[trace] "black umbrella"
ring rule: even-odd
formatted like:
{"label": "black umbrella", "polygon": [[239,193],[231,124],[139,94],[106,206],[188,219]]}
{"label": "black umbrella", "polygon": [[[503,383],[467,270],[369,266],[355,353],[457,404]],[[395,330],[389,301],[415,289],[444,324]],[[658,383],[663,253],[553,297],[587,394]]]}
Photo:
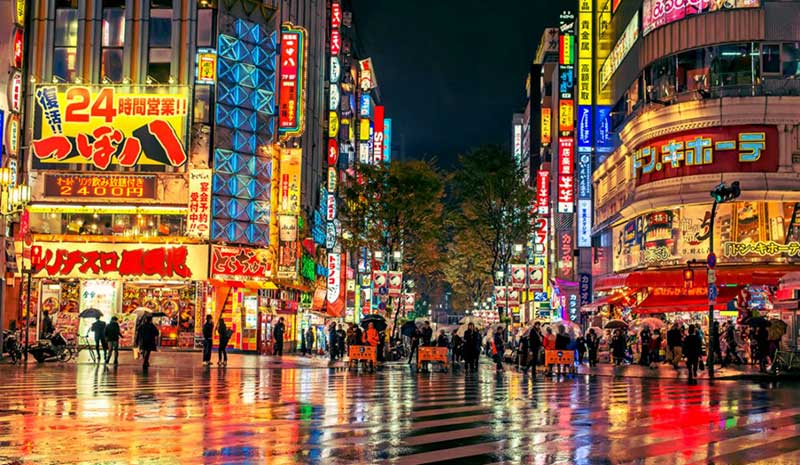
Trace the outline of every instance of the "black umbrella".
{"label": "black umbrella", "polygon": [[408,321],[401,326],[401,334],[404,336],[412,337],[415,332],[417,328],[416,322],[412,321]]}
{"label": "black umbrella", "polygon": [[766,318],[762,317],[752,317],[754,318],[749,318],[746,323],[748,326],[755,327],[766,327],[770,326],[770,323]]}
{"label": "black umbrella", "polygon": [[366,330],[371,322],[377,331],[384,331],[387,327],[387,323],[384,317],[376,314],[371,314],[363,318],[360,324]]}
{"label": "black umbrella", "polygon": [[103,313],[98,309],[94,308],[89,308],[84,310],[79,314],[80,319],[81,318],[95,318],[102,317]]}
{"label": "black umbrella", "polygon": [[153,317],[164,317],[169,316],[165,313],[160,311],[159,312],[155,312],[150,315]]}

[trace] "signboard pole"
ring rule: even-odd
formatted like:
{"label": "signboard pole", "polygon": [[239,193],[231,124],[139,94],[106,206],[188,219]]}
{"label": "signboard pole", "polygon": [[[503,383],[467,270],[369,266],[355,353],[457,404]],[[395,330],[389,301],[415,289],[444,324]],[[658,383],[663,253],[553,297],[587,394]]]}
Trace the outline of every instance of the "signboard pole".
{"label": "signboard pole", "polygon": [[[714,379],[714,350],[715,338],[719,336],[714,332],[714,300],[710,291],[708,295],[709,301],[708,320],[709,324],[708,328],[709,338],[707,361],[709,379]],[[709,254],[714,255],[714,232],[715,218],[718,204],[715,198],[712,208],[710,220]],[[713,269],[711,265],[712,260],[707,260],[707,275],[709,288],[713,283],[711,277]]]}

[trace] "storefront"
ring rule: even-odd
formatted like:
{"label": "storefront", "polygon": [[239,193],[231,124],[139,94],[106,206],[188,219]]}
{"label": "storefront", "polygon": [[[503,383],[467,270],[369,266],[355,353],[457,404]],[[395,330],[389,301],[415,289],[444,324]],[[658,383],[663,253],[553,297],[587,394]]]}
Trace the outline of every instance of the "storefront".
{"label": "storefront", "polygon": [[55,326],[69,340],[88,335],[93,319],[79,318],[80,312],[89,309],[99,309],[105,322],[117,315],[122,331],[121,347],[132,347],[136,317],[146,312],[152,314],[161,334],[161,345],[165,347],[193,347],[205,307],[205,281],[208,274],[208,246],[195,244],[175,244],[38,242],[32,247],[31,314],[32,326],[38,327],[42,311],[48,311]]}

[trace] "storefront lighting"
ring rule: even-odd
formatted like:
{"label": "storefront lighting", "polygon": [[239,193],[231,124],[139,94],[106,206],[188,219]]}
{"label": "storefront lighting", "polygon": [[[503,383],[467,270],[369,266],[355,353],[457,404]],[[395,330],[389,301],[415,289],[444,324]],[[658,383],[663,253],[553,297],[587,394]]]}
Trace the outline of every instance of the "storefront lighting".
{"label": "storefront lighting", "polygon": [[158,206],[136,206],[114,205],[78,205],[56,204],[37,204],[30,207],[31,213],[49,213],[53,212],[62,213],[79,213],[92,214],[96,213],[101,214],[105,213],[112,214],[148,214],[175,215],[186,214],[188,209],[184,207]]}
{"label": "storefront lighting", "polygon": [[82,84],[82,78],[78,76],[76,78],[75,76],[74,83],[78,84]]}
{"label": "storefront lighting", "polygon": [[5,187],[10,185],[11,183],[11,178],[12,174],[10,168],[0,168],[0,186],[1,186]]}

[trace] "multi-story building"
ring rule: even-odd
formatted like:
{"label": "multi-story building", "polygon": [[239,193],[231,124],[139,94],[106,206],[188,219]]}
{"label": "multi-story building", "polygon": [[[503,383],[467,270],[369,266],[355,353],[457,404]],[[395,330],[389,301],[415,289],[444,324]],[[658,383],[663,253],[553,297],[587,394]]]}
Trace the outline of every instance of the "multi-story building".
{"label": "multi-story building", "polygon": [[32,256],[31,286],[8,286],[24,305],[19,309],[6,308],[2,323],[30,318],[33,333],[43,310],[55,315],[55,324],[71,336],[87,333],[79,312],[94,307],[106,318],[119,314],[128,345],[136,316],[147,310],[159,315],[164,345],[193,347],[205,314],[226,320],[233,333],[232,346],[245,351],[267,349],[273,319],[283,315],[288,325],[287,339],[297,339],[297,310],[311,302],[310,293],[321,269],[306,246],[307,225],[319,200],[318,187],[324,178],[323,122],[327,115],[323,70],[327,69],[327,5],[325,1],[103,0],[48,0],[34,3],[19,26],[25,33],[20,99],[21,143],[7,144],[2,166],[14,168],[14,180],[31,186],[31,202],[20,221],[20,229],[30,232],[21,248]]}
{"label": "multi-story building", "polygon": [[[611,152],[599,159],[593,175],[594,195],[594,291],[599,298],[586,309],[604,316],[617,317],[630,311],[640,314],[681,312],[683,317],[701,320],[711,304],[724,317],[736,317],[735,308],[770,309],[778,279],[800,262],[800,111],[800,86],[796,78],[800,67],[800,3],[783,1],[689,2],[668,12],[662,0],[624,0],[620,2],[600,2],[594,14],[600,28],[595,52],[605,54],[597,60],[597,91],[609,111],[607,119],[599,120]],[[741,196],[714,209],[710,192],[722,182],[729,186],[738,181]],[[707,260],[715,272],[706,272]]]}

